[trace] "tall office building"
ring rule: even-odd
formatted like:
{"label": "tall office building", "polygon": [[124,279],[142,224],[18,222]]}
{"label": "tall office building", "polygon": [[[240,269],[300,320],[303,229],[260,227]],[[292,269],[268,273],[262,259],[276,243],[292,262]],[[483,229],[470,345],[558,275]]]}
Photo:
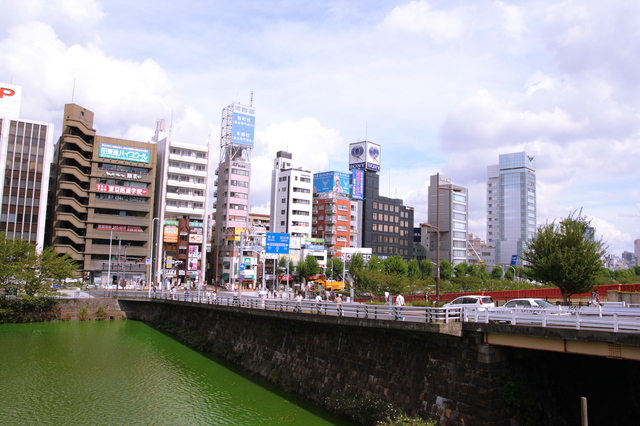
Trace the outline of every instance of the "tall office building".
{"label": "tall office building", "polygon": [[634,239],[634,250],[636,262],[636,265],[634,266],[640,266],[640,239],[636,239],[635,241]]}
{"label": "tall office building", "polygon": [[0,182],[2,193],[2,207],[0,217],[0,230],[8,239],[21,239],[36,244],[38,249],[42,249],[45,239],[45,230],[47,202],[53,147],[53,124],[23,119],[19,118],[22,88],[14,85],[0,83],[0,176],[4,177]]}
{"label": "tall office building", "polygon": [[234,103],[223,109],[220,148],[220,162],[215,172],[216,176],[215,184],[215,225],[213,247],[213,258],[214,278],[220,284],[233,284],[244,279],[241,269],[243,264],[242,260],[243,234],[247,233],[249,213],[249,202],[251,167],[250,158],[254,143],[255,115],[255,108]]}
{"label": "tall office building", "polygon": [[[361,201],[352,204],[352,216],[361,218],[361,222],[357,228],[363,234],[357,238],[361,241],[361,247],[371,248],[372,254],[384,258],[398,255],[409,261],[413,258],[413,230],[414,212],[412,207],[403,206],[403,200],[380,196],[379,191],[380,185],[378,171],[380,171],[380,146],[368,141],[363,141],[350,144],[349,151],[349,167],[353,175],[353,186],[359,186],[358,192],[362,195]],[[360,203],[362,208],[358,209]]]}
{"label": "tall office building", "polygon": [[522,266],[522,255],[527,241],[532,238],[536,230],[536,188],[535,159],[524,152],[504,154],[499,156],[499,165],[488,166],[487,199],[487,243],[495,249],[495,260],[498,265],[510,265],[517,255],[516,266]]}
{"label": "tall office building", "polygon": [[88,273],[93,284],[100,285],[111,285],[117,282],[129,285],[140,285],[151,279],[150,266],[146,260],[150,257],[153,220],[153,203],[155,198],[156,144],[98,136],[93,128],[94,113],[76,104],[66,104],[64,110],[62,134],[56,146],[48,215],[51,243],[57,252],[66,253],[79,262],[83,272]]}
{"label": "tall office building", "polygon": [[159,120],[152,141],[157,144],[158,159],[156,208],[154,221],[158,221],[154,228],[154,252],[152,261],[155,279],[159,282],[161,277],[165,286],[176,285],[199,286],[204,284],[206,268],[206,254],[210,246],[206,209],[208,202],[210,146],[177,142],[166,132],[164,120]]}
{"label": "tall office building", "polygon": [[468,189],[451,183],[451,178],[441,174],[437,174],[430,177],[430,185],[428,189],[428,222],[438,229],[428,228],[429,232],[433,234],[429,239],[429,246],[426,255],[433,261],[437,260],[437,231],[440,235],[440,260],[448,260],[453,266],[467,261],[468,206]]}

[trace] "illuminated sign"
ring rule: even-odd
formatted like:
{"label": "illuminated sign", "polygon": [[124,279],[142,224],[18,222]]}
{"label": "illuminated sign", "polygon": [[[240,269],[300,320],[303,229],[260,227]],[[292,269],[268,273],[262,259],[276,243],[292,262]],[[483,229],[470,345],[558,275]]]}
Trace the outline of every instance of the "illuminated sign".
{"label": "illuminated sign", "polygon": [[145,149],[132,147],[127,147],[103,143],[99,143],[99,148],[98,157],[126,161],[142,163],[150,163],[150,155],[151,151],[149,149]]}
{"label": "illuminated sign", "polygon": [[288,254],[290,245],[290,234],[286,233],[272,233],[268,232],[266,235],[266,247],[265,252],[267,253]]}
{"label": "illuminated sign", "polygon": [[364,200],[364,171],[357,169],[352,169],[352,178],[351,195],[353,199]]}
{"label": "illuminated sign", "polygon": [[126,173],[112,172],[108,171],[104,173],[106,177],[112,177],[126,179],[138,180],[142,179],[142,175],[137,174],[133,173]]}
{"label": "illuminated sign", "polygon": [[195,243],[199,244],[203,242],[203,228],[199,227],[190,227],[189,239],[189,243]]}
{"label": "illuminated sign", "polygon": [[314,185],[313,192],[318,194],[328,192],[333,192],[341,194],[349,195],[350,191],[350,175],[346,173],[332,171],[330,172],[317,173],[313,175],[313,183]]}
{"label": "illuminated sign", "polygon": [[96,184],[96,191],[103,192],[119,194],[128,195],[141,196],[145,196],[148,194],[148,190],[144,188],[139,188],[118,186],[101,184]]}

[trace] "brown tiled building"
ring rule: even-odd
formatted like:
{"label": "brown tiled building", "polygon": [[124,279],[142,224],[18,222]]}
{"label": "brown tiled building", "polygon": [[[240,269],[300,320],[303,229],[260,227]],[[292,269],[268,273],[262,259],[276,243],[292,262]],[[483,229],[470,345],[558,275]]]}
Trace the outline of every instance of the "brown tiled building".
{"label": "brown tiled building", "polygon": [[93,285],[110,285],[117,281],[131,285],[140,285],[149,280],[150,268],[151,243],[157,150],[157,144],[98,136],[93,126],[94,113],[75,104],[66,104],[61,136],[55,148],[49,209],[49,232],[50,242],[58,252],[66,253],[79,262],[82,270]]}

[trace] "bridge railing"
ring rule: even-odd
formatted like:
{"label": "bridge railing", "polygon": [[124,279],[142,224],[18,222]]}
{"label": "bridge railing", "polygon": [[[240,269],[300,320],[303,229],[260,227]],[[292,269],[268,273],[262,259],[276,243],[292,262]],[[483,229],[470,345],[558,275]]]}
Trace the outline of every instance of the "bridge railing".
{"label": "bridge railing", "polygon": [[557,306],[546,308],[527,308],[519,307],[510,309],[496,308],[452,307],[444,308],[405,306],[401,308],[389,305],[372,305],[356,303],[338,303],[327,301],[300,301],[281,299],[263,299],[252,297],[218,297],[208,296],[204,293],[184,294],[158,293],[149,295],[145,292],[128,292],[122,297],[151,298],[245,308],[318,315],[340,316],[352,318],[430,323],[447,323],[463,321],[560,328],[599,330],[615,332],[640,332],[640,307],[599,306],[595,307],[573,307]]}

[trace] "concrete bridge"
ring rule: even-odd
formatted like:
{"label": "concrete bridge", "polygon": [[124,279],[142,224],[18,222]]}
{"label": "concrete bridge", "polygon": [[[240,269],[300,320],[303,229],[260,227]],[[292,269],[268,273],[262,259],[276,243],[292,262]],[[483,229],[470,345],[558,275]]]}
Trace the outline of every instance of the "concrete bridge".
{"label": "concrete bridge", "polygon": [[253,309],[231,303],[211,304],[185,301],[132,298],[118,298],[119,305],[128,318],[147,322],[157,328],[171,333],[195,348],[221,356],[281,386],[322,404],[332,395],[349,394],[362,398],[383,397],[411,414],[437,419],[439,424],[447,426],[476,425],[506,426],[531,424],[567,426],[580,424],[580,397],[587,397],[590,425],[625,425],[637,423],[640,411],[640,334],[486,323],[464,321],[436,322],[399,321],[384,319],[368,314],[366,318],[326,314],[300,309],[265,309],[256,304]]}

